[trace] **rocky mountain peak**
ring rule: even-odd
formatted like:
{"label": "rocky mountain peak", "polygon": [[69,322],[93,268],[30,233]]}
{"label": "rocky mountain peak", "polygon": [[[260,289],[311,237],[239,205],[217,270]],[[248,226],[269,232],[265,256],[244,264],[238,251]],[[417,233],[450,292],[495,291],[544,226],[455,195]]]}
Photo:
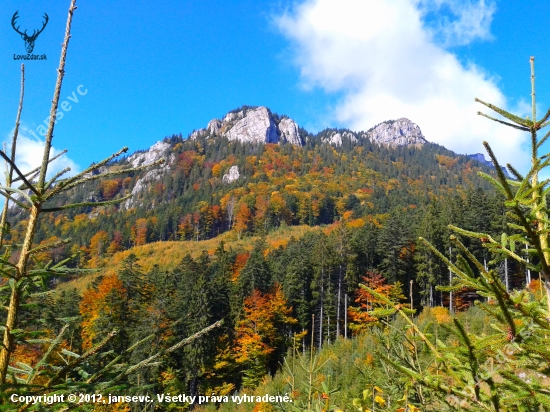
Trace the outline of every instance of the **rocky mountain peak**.
{"label": "rocky mountain peak", "polygon": [[421,145],[428,143],[421,131],[418,125],[405,118],[401,118],[394,121],[386,121],[376,126],[367,133],[367,137],[372,141],[379,144],[398,146],[409,145]]}
{"label": "rocky mountain peak", "polygon": [[246,107],[240,110],[227,113],[222,120],[214,119],[209,122],[206,128],[197,130],[192,133],[189,138],[194,139],[200,136],[224,136],[231,140],[238,140],[244,142],[267,143],[290,143],[296,145],[303,145],[299,132],[299,128],[295,121],[286,117],[280,120],[273,115],[269,109],[263,106],[257,107]]}
{"label": "rocky mountain peak", "polygon": [[273,117],[266,107],[261,106],[249,111],[245,115],[238,112],[236,118],[232,116],[231,121],[236,119],[235,123],[225,134],[229,140],[238,140],[244,142],[271,143],[278,143],[280,135],[280,133],[274,121]]}

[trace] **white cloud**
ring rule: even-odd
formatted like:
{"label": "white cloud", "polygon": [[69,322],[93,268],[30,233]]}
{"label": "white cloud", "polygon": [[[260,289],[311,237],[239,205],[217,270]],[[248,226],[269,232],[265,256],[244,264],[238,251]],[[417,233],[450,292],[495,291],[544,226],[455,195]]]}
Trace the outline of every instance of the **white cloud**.
{"label": "white cloud", "polygon": [[308,0],[276,19],[278,27],[291,42],[296,64],[300,67],[303,84],[307,87],[319,87],[329,92],[340,92],[343,96],[332,115],[332,120],[356,130],[365,130],[385,120],[406,117],[417,123],[428,140],[441,144],[459,153],[484,152],[482,141],[488,140],[502,163],[514,161],[516,166],[521,168],[526,167],[528,156],[520,156],[522,142],[527,138],[520,132],[495,123],[476,114],[479,110],[489,114],[490,110],[473,101],[476,97],[506,109],[508,104],[495,79],[473,63],[464,64],[448,49],[450,45],[463,45],[478,39],[490,39],[490,22],[495,11],[494,2],[446,0]]}
{"label": "white cloud", "polygon": [[454,0],[418,0],[418,7],[425,25],[428,27],[436,39],[439,39],[444,46],[448,46],[465,45],[478,38],[484,40],[493,39],[490,30],[490,25],[492,21],[492,17],[496,10],[496,4],[491,0],[487,3],[483,0],[476,2],[472,1]]}
{"label": "white cloud", "polygon": [[[45,143],[32,137],[28,137],[24,127],[22,127],[18,136],[16,151],[16,164],[23,173],[27,173],[41,165]],[[70,176],[80,172],[80,167],[66,155],[63,155],[49,165],[47,176],[50,177],[68,167],[72,170],[63,176]],[[7,154],[11,153],[11,141],[12,131],[5,140],[7,148]],[[61,151],[52,146],[50,158],[56,155]]]}

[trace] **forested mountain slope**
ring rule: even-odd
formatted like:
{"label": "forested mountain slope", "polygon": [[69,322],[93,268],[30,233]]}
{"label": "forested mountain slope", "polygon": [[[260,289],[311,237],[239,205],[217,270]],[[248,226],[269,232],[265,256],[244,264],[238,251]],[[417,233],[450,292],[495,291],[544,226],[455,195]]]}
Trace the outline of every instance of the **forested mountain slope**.
{"label": "forested mountain slope", "polygon": [[[207,128],[193,132],[188,139],[176,134],[144,150],[99,169],[106,177],[67,194],[75,201],[108,200],[132,194],[132,198],[119,205],[93,209],[82,208],[48,214],[40,226],[38,240],[69,237],[73,240],[72,253],[80,252],[80,262],[96,264],[108,254],[150,242],[170,240],[200,240],[214,237],[227,230],[234,230],[238,237],[253,233],[262,234],[282,225],[306,224],[312,226],[331,223],[344,217],[379,223],[383,215],[396,208],[418,208],[459,193],[464,194],[467,188],[490,188],[476,175],[477,170],[491,171],[491,167],[467,156],[458,155],[440,146],[426,141],[418,126],[406,119],[385,122],[365,132],[352,132],[348,130],[328,129],[314,135],[300,128],[288,117],[271,113],[267,108],[243,107],[227,114],[223,120],[212,119]],[[127,164],[137,166],[150,163],[161,158],[167,160],[163,165],[144,172],[110,178],[108,174]],[[25,222],[19,221],[17,209],[12,209],[12,240],[17,241]],[[69,250],[60,250],[56,260],[69,255]]]}
{"label": "forested mountain slope", "polygon": [[[449,268],[417,238],[422,235],[438,249],[457,258],[450,246],[448,224],[499,236],[506,224],[502,200],[476,172],[495,173],[491,166],[427,141],[417,125],[406,119],[385,122],[365,132],[329,129],[313,135],[298,127],[291,119],[271,113],[268,109],[244,107],[183,138],[177,134],[98,170],[101,178],[67,194],[73,202],[117,199],[134,194],[120,203],[92,210],[84,208],[46,214],[39,227],[38,241],[43,243],[71,237],[72,241],[36,251],[32,268],[51,265],[71,256],[70,265],[99,270],[72,289],[74,283],[66,283],[53,294],[40,294],[19,314],[22,327],[31,331],[47,328],[47,335],[60,333],[64,319],[71,319],[69,350],[82,353],[105,340],[114,329],[118,332],[105,348],[137,362],[214,324],[219,327],[179,351],[166,356],[165,362],[144,372],[130,374],[131,392],[209,394],[226,395],[240,389],[253,389],[277,371],[292,342],[304,352],[311,344],[317,349],[380,325],[372,309],[385,309],[384,302],[360,289],[360,283],[414,308],[452,305],[455,310],[468,307],[478,296],[469,289],[454,290],[453,295],[436,287],[449,285]],[[18,242],[27,223],[11,208],[10,242]],[[166,158],[164,165],[122,176],[113,174],[123,167],[149,164]],[[524,281],[522,265],[510,263],[507,267],[511,286],[520,286]],[[463,240],[480,262],[490,259],[480,240]],[[37,362],[37,354],[27,349],[14,354],[14,361]],[[67,199],[60,198],[49,207],[60,207]],[[152,338],[150,346],[137,343]],[[101,360],[89,368],[102,368]]]}

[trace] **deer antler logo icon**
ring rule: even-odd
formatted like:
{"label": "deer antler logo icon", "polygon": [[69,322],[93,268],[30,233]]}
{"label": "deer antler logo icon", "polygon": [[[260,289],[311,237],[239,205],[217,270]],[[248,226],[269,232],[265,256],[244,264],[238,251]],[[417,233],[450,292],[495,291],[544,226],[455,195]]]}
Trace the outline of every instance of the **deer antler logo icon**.
{"label": "deer antler logo icon", "polygon": [[37,30],[34,30],[32,35],[28,35],[26,29],[23,33],[19,30],[19,26],[16,27],[16,21],[18,17],[18,11],[16,11],[13,16],[11,22],[12,26],[17,33],[21,35],[22,38],[25,42],[25,47],[28,53],[32,53],[34,48],[36,39],[46,26],[49,20],[48,14],[44,13],[44,18],[45,20],[41,29]]}

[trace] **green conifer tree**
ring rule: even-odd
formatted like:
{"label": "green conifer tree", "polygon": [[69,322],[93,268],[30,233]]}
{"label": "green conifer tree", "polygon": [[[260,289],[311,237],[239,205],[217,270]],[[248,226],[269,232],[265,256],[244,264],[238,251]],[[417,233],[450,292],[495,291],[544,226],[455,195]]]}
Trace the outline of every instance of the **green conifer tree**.
{"label": "green conifer tree", "polygon": [[[500,119],[481,113],[477,113],[497,122],[529,133],[531,138],[531,168],[524,176],[508,163],[507,167],[514,177],[507,178],[488,143],[483,142],[495,167],[495,175],[482,174],[503,196],[509,219],[508,230],[498,237],[482,231],[466,230],[450,225],[455,234],[451,238],[457,253],[453,261],[426,241],[428,247],[446,263],[455,276],[455,288],[469,287],[486,299],[477,305],[486,312],[490,328],[486,334],[479,336],[469,332],[469,326],[456,317],[448,330],[457,339],[458,345],[448,346],[433,337],[433,328],[422,329],[395,303],[393,311],[400,313],[407,322],[410,348],[424,347],[431,356],[422,366],[418,353],[389,351],[377,353],[381,358],[408,377],[416,391],[415,400],[419,403],[437,405],[439,410],[455,410],[460,409],[486,411],[537,411],[550,409],[550,388],[547,377],[550,360],[550,298],[550,260],[549,235],[550,223],[547,199],[550,188],[550,179],[540,180],[540,176],[550,164],[550,156],[538,154],[541,147],[550,135],[546,133],[541,139],[537,135],[538,131],[550,124],[550,110],[538,121],[536,115],[534,61],[531,57],[532,115],[525,119],[478,99],[475,100],[504,117]],[[541,299],[528,288],[511,292],[507,291],[496,265],[504,257],[514,260],[540,274],[547,294]],[[479,259],[465,246],[460,237],[478,240],[491,260],[485,262]],[[530,257],[528,261],[523,252],[526,246]]]}

